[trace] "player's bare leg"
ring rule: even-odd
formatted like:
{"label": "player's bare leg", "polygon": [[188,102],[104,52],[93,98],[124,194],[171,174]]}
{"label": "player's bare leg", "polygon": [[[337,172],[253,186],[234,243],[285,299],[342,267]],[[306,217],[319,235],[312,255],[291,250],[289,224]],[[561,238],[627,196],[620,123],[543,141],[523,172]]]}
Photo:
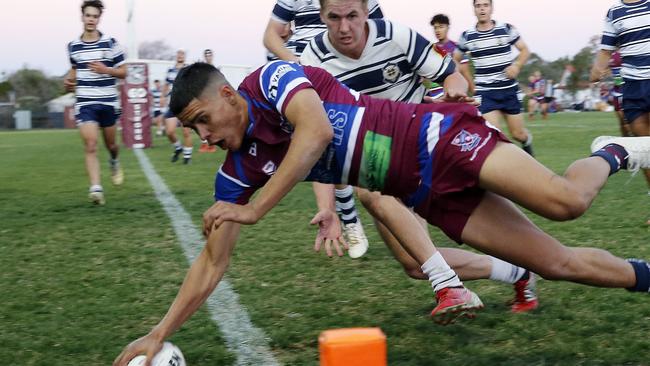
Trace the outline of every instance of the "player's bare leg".
{"label": "player's bare leg", "polygon": [[522,147],[529,155],[534,156],[532,145],[532,133],[525,128],[525,126],[523,114],[519,113],[514,115],[509,114],[505,114],[505,120],[511,135],[513,139],[521,143]]}
{"label": "player's bare leg", "polygon": [[[399,261],[407,275],[415,279],[428,279],[421,269],[423,262],[408,252],[416,248],[435,246],[430,238],[426,221],[410,210],[396,199],[389,196],[383,196],[376,192],[370,192],[366,190],[360,190],[359,198],[363,199],[364,205],[368,211],[373,216],[384,241],[395,258]],[[442,247],[437,249],[445,260],[463,281],[468,280],[489,279],[513,285],[515,292],[515,296],[511,303],[513,311],[520,312],[534,310],[538,303],[534,287],[534,274],[530,273],[525,269],[492,257],[454,248],[446,248]],[[418,235],[402,236],[401,240],[394,235],[409,222],[409,232],[414,233],[417,229],[412,218],[418,222],[421,231]],[[428,251],[422,257],[428,255]]]}
{"label": "player's bare leg", "polygon": [[[431,241],[428,233],[421,225],[413,214],[402,204],[392,197],[375,193],[365,192],[374,196],[369,211],[376,218],[389,226],[395,239],[389,247],[399,253],[398,259],[409,261],[410,265],[420,267],[422,273],[421,277],[430,281],[435,292],[438,304],[431,314],[434,320],[439,323],[446,324],[452,322],[460,316],[474,317],[474,310],[482,309],[483,305],[478,297],[470,291],[465,289],[453,270],[448,265]],[[443,278],[450,275],[454,275],[448,280]]]}
{"label": "player's bare leg", "polygon": [[[480,185],[490,192],[470,219],[463,233],[463,240],[480,250],[529,269],[549,279],[568,280],[594,286],[632,288],[636,291],[648,291],[650,284],[650,266],[644,262],[625,261],[599,249],[565,247],[533,225],[515,206],[499,196],[503,196],[544,217],[558,221],[571,219],[581,216],[587,209],[610,175],[628,163],[642,168],[650,165],[650,138],[621,138],[620,145],[606,145],[595,152],[600,155],[578,160],[569,167],[563,177],[554,173],[510,144],[500,142],[487,158],[480,172]],[[621,155],[608,160],[601,153],[611,151]],[[628,144],[627,151],[621,152],[619,148]],[[618,162],[618,167],[612,165]]]}
{"label": "player's bare leg", "polygon": [[117,129],[115,125],[101,129],[105,145],[110,155],[109,164],[111,172],[111,180],[114,185],[119,185],[123,184],[124,179],[124,175],[118,158],[119,154],[119,146],[116,141],[116,133]]}
{"label": "player's bare leg", "polygon": [[173,117],[171,118],[165,118],[165,129],[167,137],[171,144],[173,145],[174,151],[172,155],[171,162],[176,162],[182,152],[182,145],[178,140],[176,134],[176,129],[178,125],[178,120]]}
{"label": "player's bare leg", "polygon": [[183,127],[183,146],[182,150],[183,154],[183,163],[185,164],[189,164],[191,160],[193,151],[192,134],[192,130],[188,128]]}
{"label": "player's bare leg", "polygon": [[510,201],[491,192],[487,192],[483,200],[470,217],[462,234],[463,241],[477,249],[529,269],[547,279],[571,281],[589,285],[604,287],[630,288],[636,285],[636,278],[633,266],[625,260],[616,257],[604,250],[592,248],[573,248],[567,247],[537,227]]}
{"label": "player's bare leg", "polygon": [[99,125],[95,122],[87,122],[79,125],[79,130],[82,141],[84,145],[85,167],[88,175],[90,184],[89,193],[89,198],[93,203],[101,205],[105,203],[101,183],[99,162],[97,156],[97,150],[99,130]]}
{"label": "player's bare leg", "polygon": [[[650,136],[650,114],[647,113],[640,116],[632,122],[629,126],[631,131],[634,136]],[[648,195],[650,195],[650,170],[645,168],[644,172],[649,189]]]}

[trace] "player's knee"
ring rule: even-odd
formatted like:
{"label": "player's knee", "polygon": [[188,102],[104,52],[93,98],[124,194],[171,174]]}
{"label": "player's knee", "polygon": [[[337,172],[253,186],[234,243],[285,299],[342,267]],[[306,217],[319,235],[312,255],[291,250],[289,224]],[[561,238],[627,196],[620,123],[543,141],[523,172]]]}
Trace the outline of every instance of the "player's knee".
{"label": "player's knee", "polygon": [[556,210],[554,219],[557,221],[568,221],[573,220],[582,216],[589,207],[589,202],[581,195],[577,193],[569,195],[558,204]]}
{"label": "player's knee", "polygon": [[522,143],[527,141],[528,139],[528,134],[525,130],[521,129],[520,130],[516,130],[512,132],[512,135],[515,140]]}
{"label": "player's knee", "polygon": [[97,151],[97,140],[90,139],[84,141],[84,149],[87,154],[95,154]]}
{"label": "player's knee", "polygon": [[382,197],[371,192],[364,190],[359,190],[358,193],[358,199],[367,210],[374,216],[381,215],[382,211],[382,207],[381,201]]}

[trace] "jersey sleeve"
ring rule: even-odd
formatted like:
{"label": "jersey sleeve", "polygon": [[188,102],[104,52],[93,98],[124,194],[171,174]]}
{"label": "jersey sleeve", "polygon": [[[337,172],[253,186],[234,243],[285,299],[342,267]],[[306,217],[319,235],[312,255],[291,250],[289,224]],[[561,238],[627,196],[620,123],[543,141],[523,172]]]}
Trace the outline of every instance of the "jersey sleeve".
{"label": "jersey sleeve", "polygon": [[173,69],[171,68],[167,70],[165,81],[167,83],[165,84],[172,85],[174,81],[171,77],[171,74]]}
{"label": "jersey sleeve", "polygon": [[383,13],[379,5],[377,0],[368,0],[368,17],[371,19],[383,19],[384,17]]}
{"label": "jersey sleeve", "polygon": [[509,44],[512,45],[519,41],[521,37],[519,32],[518,31],[514,26],[510,24],[506,24],[506,28],[508,32],[509,38]]}
{"label": "jersey sleeve", "polygon": [[405,26],[386,21],[385,22],[392,27],[393,35],[393,40],[403,51],[412,69],[419,75],[423,77],[441,83],[449,75],[455,71],[455,64],[449,55],[445,56],[441,55],[437,50],[434,44],[415,31]]}
{"label": "jersey sleeve", "polygon": [[77,64],[75,60],[72,56],[72,42],[70,42],[69,44],[68,42],[67,49],[70,63],[72,68],[75,69],[77,68]]}
{"label": "jersey sleeve", "polygon": [[613,25],[613,20],[611,10],[610,10],[605,18],[604,24],[604,28],[601,40],[600,49],[604,50],[613,51],[617,50],[618,39],[618,35],[616,30]]}
{"label": "jersey sleeve", "polygon": [[124,64],[125,62],[125,53],[123,48],[113,37],[111,40],[112,47],[111,45],[111,51],[112,55],[111,56],[113,63],[113,67],[118,67]]}
{"label": "jersey sleeve", "polygon": [[262,94],[275,108],[280,114],[284,115],[285,109],[289,102],[298,91],[312,87],[311,83],[306,76],[301,65],[294,63],[279,60],[271,62],[264,66],[260,73],[260,77],[259,81]]}
{"label": "jersey sleeve", "polygon": [[223,201],[238,204],[245,204],[249,202],[250,198],[259,187],[251,182],[246,175],[241,159],[241,155],[237,153],[229,153],[225,161],[216,174],[214,186],[214,197],[215,201]]}
{"label": "jersey sleeve", "polygon": [[460,37],[456,43],[457,48],[460,52],[464,54],[468,53],[469,49],[467,47],[467,32],[463,32]]}
{"label": "jersey sleeve", "polygon": [[294,20],[296,14],[296,10],[295,6],[297,1],[289,0],[277,0],[276,4],[273,9],[271,16],[272,19],[277,21],[283,24],[286,24]]}

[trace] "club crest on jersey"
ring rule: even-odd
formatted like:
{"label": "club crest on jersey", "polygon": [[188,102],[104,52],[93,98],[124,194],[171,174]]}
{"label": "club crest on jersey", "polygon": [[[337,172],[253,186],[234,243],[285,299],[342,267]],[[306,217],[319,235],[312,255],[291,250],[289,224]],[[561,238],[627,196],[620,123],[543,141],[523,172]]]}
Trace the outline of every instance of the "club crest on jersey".
{"label": "club crest on jersey", "polygon": [[474,149],[480,144],[481,138],[478,134],[473,134],[468,132],[464,130],[462,130],[452,139],[451,144],[460,147],[462,152],[472,151]]}
{"label": "club crest on jersey", "polygon": [[391,84],[397,82],[397,81],[402,74],[401,70],[400,69],[397,64],[393,63],[387,63],[382,70],[383,77],[384,81]]}

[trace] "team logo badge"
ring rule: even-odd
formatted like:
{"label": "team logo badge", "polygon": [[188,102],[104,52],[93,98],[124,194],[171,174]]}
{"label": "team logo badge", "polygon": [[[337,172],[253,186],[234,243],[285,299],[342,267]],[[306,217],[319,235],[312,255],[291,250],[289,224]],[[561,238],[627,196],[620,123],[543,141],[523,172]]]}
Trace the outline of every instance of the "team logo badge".
{"label": "team logo badge", "polygon": [[382,70],[383,78],[386,83],[392,83],[390,84],[397,82],[397,81],[402,74],[402,73],[397,64],[393,63],[387,63]]}
{"label": "team logo badge", "polygon": [[471,151],[477,147],[481,141],[481,137],[477,134],[473,134],[468,132],[462,129],[453,139],[451,142],[452,145],[458,146],[461,148],[461,152],[466,152]]}

